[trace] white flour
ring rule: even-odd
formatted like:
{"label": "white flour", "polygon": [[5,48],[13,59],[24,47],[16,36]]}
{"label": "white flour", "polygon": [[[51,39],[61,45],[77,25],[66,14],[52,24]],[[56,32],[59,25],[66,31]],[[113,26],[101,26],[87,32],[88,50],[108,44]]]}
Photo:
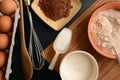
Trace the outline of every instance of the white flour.
{"label": "white flour", "polygon": [[114,45],[117,49],[119,53],[120,51],[120,11],[111,9],[110,9],[103,11],[96,16],[92,24],[92,35],[95,37],[93,37],[95,42],[98,46],[100,48],[104,50],[105,52],[115,54],[113,49],[112,48],[111,42],[113,45],[114,43]]}

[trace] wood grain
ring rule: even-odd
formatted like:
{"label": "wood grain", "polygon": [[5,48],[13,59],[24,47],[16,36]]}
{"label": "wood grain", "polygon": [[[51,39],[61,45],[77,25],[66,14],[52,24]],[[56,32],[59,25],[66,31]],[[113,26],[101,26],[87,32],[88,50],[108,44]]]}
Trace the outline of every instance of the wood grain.
{"label": "wood grain", "polygon": [[[69,26],[70,30],[71,29],[73,33],[72,41],[69,49],[65,54],[60,55],[55,66],[55,68],[59,73],[59,66],[61,61],[65,55],[72,51],[77,50],[83,50],[88,52],[93,55],[96,59],[98,63],[99,67],[99,75],[98,80],[120,80],[120,65],[119,65],[117,60],[108,59],[108,58],[102,56],[97,52],[94,50],[89,41],[87,33],[87,28],[90,17],[93,12],[98,8],[106,3],[114,1],[120,1],[120,0],[98,0],[91,6],[79,17],[78,18],[74,23]],[[44,56],[46,60],[50,63],[55,53],[53,49],[53,43],[51,43],[44,51]]]}

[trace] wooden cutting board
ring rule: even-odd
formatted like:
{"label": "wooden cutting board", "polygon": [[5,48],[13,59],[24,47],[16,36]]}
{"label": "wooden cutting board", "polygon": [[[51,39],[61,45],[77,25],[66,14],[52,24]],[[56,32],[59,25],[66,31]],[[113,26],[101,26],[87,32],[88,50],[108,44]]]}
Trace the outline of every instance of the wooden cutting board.
{"label": "wooden cutting board", "polygon": [[[72,30],[73,34],[72,40],[69,50],[64,54],[60,55],[55,66],[55,68],[59,73],[59,66],[61,61],[65,55],[72,51],[77,50],[83,50],[88,52],[93,55],[96,59],[98,63],[99,67],[99,75],[98,80],[120,80],[120,63],[119,65],[117,60],[115,60],[109,59],[105,57],[100,55],[99,53],[94,50],[89,41],[87,33],[87,29],[89,20],[92,13],[98,8],[104,4],[109,2],[116,1],[120,1],[120,0],[98,0],[91,6],[79,17],[78,18],[73,24],[68,27]],[[51,43],[44,51],[45,59],[50,63],[55,53],[55,51],[53,49],[53,43]]]}

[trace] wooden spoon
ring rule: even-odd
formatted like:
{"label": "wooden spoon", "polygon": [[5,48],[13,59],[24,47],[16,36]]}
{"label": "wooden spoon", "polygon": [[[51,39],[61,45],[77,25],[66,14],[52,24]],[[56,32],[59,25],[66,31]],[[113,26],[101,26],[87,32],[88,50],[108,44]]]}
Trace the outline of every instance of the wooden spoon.
{"label": "wooden spoon", "polygon": [[25,80],[31,80],[33,74],[33,70],[31,60],[29,56],[27,51],[25,42],[25,38],[24,33],[25,35],[24,30],[24,24],[23,11],[23,5],[22,0],[18,0],[20,1],[20,16],[21,14],[20,23],[20,31],[21,45],[21,60],[23,75]]}

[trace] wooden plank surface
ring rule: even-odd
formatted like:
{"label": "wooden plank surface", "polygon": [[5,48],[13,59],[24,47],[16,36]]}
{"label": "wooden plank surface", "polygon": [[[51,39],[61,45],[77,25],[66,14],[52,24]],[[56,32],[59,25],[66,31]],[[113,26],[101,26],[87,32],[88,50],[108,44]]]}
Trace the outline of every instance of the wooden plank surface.
{"label": "wooden plank surface", "polygon": [[[59,56],[59,57],[55,66],[55,68],[59,73],[59,66],[61,61],[65,55],[72,51],[77,50],[83,50],[88,52],[93,55],[96,59],[98,63],[99,67],[99,75],[98,80],[120,80],[120,65],[119,65],[117,60],[115,60],[109,59],[105,57],[100,55],[99,53],[94,50],[89,41],[87,33],[87,28],[90,17],[93,12],[98,8],[104,4],[109,2],[116,1],[120,1],[120,0],[97,0],[94,4],[87,9],[75,22],[71,25],[69,27],[72,31],[73,32],[72,41],[70,47],[66,53]],[[50,63],[55,53],[55,51],[53,49],[53,43],[51,43],[44,51],[44,55],[43,55],[48,62]]]}

